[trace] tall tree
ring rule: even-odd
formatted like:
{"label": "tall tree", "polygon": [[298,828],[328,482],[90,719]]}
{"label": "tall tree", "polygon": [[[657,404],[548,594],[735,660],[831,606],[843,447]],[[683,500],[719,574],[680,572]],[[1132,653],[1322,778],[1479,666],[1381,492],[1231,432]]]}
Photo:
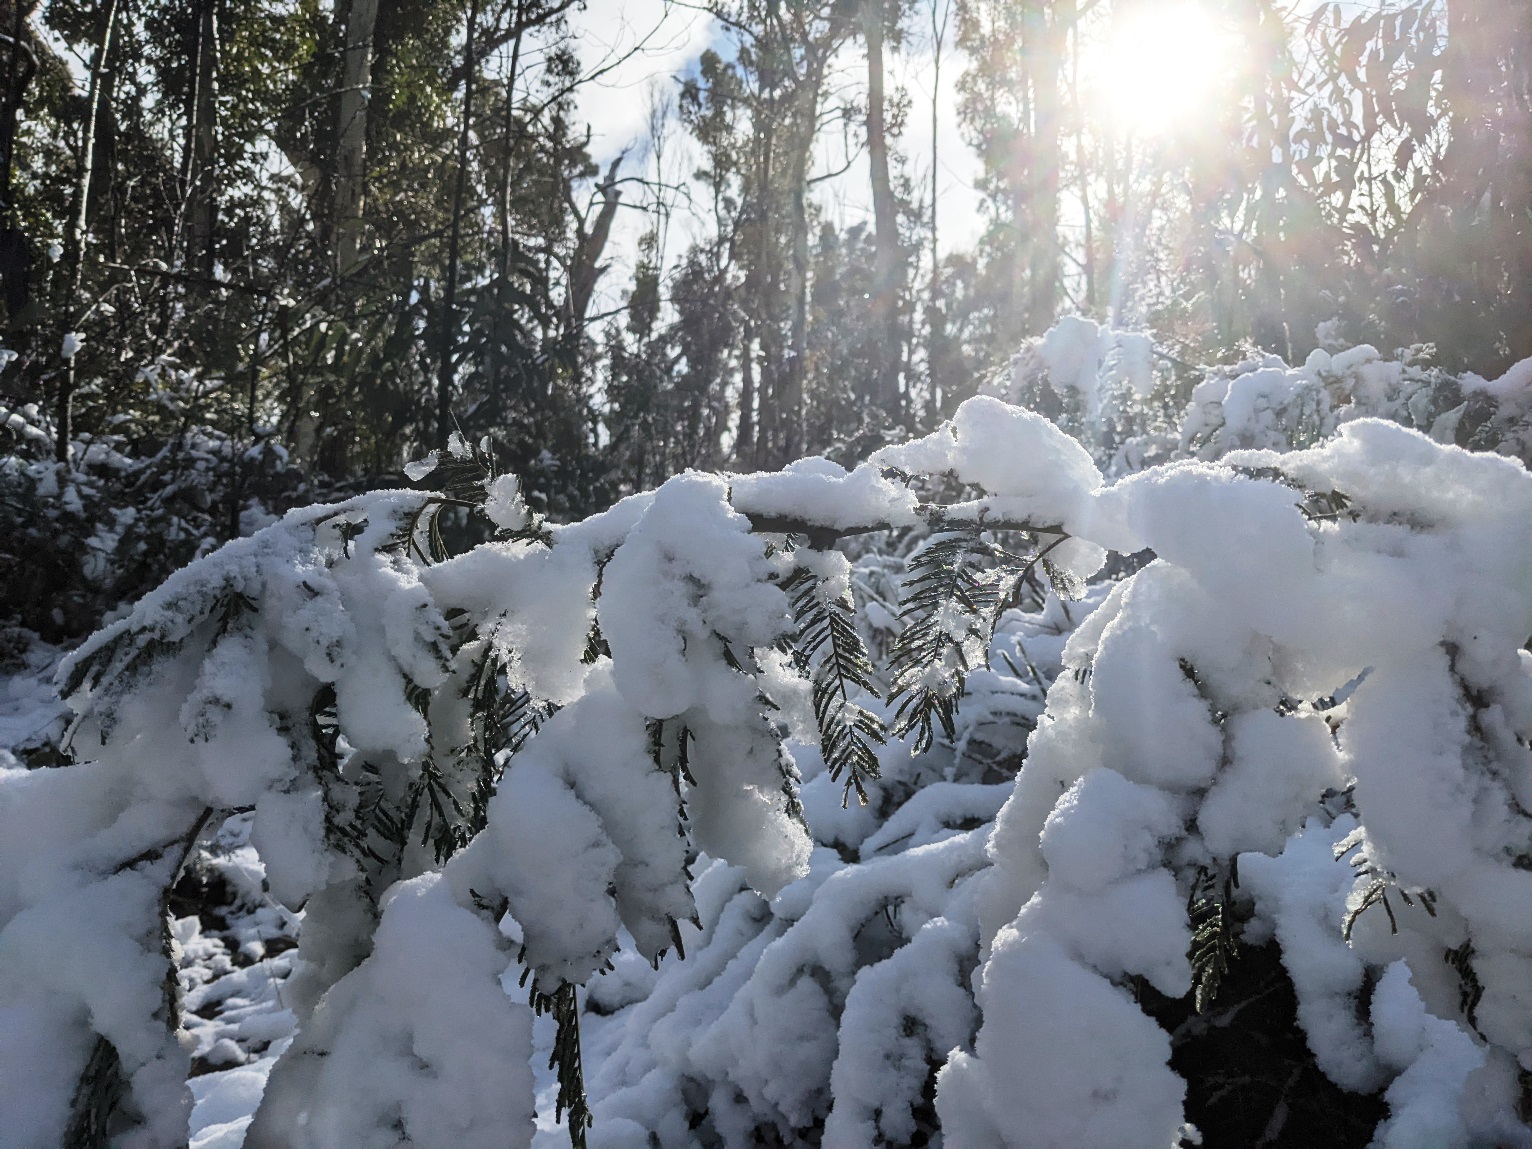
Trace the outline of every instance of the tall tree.
{"label": "tall tree", "polygon": [[873,291],[875,322],[884,337],[878,341],[875,401],[892,425],[902,422],[901,370],[903,357],[903,328],[899,311],[904,291],[905,255],[899,232],[899,210],[890,169],[884,62],[885,28],[889,18],[889,7],[884,0],[863,0],[862,22],[867,58],[867,102],[866,129],[877,255]]}
{"label": "tall tree", "polygon": [[332,222],[338,270],[343,274],[351,271],[359,258],[366,170],[366,154],[370,92],[372,79],[373,47],[379,0],[348,0],[344,10],[344,42],[337,113]]}
{"label": "tall tree", "polygon": [[211,280],[216,256],[214,234],[217,212],[218,114],[218,90],[220,59],[218,0],[196,0],[192,50],[189,54],[193,81],[188,102],[185,171],[187,210],[186,265],[204,279]]}
{"label": "tall tree", "polygon": [[64,253],[68,269],[66,293],[61,306],[67,327],[62,352],[66,361],[63,378],[60,382],[55,417],[55,455],[60,463],[68,461],[73,434],[73,404],[77,381],[76,356],[79,344],[74,322],[80,307],[93,191],[96,179],[97,136],[106,97],[105,84],[118,21],[119,0],[103,0],[98,17],[98,28],[90,63],[85,101],[86,111],[81,124],[73,204],[65,236]]}

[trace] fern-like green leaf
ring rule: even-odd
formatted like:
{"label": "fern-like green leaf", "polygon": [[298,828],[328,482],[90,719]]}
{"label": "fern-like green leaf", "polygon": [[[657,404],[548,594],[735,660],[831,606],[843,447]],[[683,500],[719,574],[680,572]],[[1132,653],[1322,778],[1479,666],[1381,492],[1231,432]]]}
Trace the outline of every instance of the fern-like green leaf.
{"label": "fern-like green leaf", "polygon": [[875,746],[885,743],[888,734],[880,717],[853,700],[858,691],[878,697],[870,656],[855,623],[855,608],[848,591],[834,597],[826,593],[822,579],[800,566],[784,585],[797,625],[796,661],[812,682],[813,709],[820,734],[822,755],[833,780],[844,780],[843,805],[854,790],[862,805],[868,801],[866,783],[880,774]]}

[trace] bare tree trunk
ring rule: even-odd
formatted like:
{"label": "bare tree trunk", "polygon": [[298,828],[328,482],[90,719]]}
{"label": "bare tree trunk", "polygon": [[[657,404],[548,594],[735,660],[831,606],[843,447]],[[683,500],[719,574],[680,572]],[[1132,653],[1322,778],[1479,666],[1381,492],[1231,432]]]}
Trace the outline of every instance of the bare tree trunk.
{"label": "bare tree trunk", "polygon": [[[187,184],[189,200],[187,250],[187,268],[206,279],[212,279],[215,263],[214,236],[217,209],[216,190],[218,133],[217,112],[217,86],[220,58],[216,9],[217,0],[199,0],[194,65],[194,86],[188,110],[188,165]],[[205,284],[197,289],[205,291]]]}
{"label": "bare tree trunk", "polygon": [[809,246],[807,197],[809,172],[824,68],[822,57],[809,71],[794,99],[798,105],[795,117],[793,147],[789,167],[789,264],[787,280],[789,312],[789,346],[783,390],[778,408],[780,429],[778,464],[785,464],[803,455],[805,444],[808,342]]}
{"label": "bare tree trunk", "polygon": [[1073,125],[1081,207],[1083,216],[1083,267],[1085,282],[1085,298],[1088,309],[1095,315],[1097,304],[1097,261],[1094,213],[1091,198],[1094,182],[1087,158],[1087,138],[1080,78],[1080,54],[1079,29],[1077,21],[1071,31],[1072,49],[1070,57],[1070,99],[1073,112]]}
{"label": "bare tree trunk", "polygon": [[[770,228],[776,202],[775,173],[776,126],[779,113],[773,71],[763,64],[763,98],[756,112],[757,122],[764,117],[764,125],[754,131],[756,147],[754,204],[746,207],[746,227],[751,234],[753,258],[745,282],[746,307],[750,320],[745,330],[755,332],[760,344],[759,372],[755,390],[755,425],[749,464],[756,468],[768,465],[775,445],[777,429],[778,376],[784,358],[777,298],[780,286],[778,243]],[[752,353],[748,341],[744,349],[747,357]]]}
{"label": "bare tree trunk", "polygon": [[9,212],[12,206],[11,186],[16,132],[26,90],[37,70],[35,51],[25,42],[28,32],[27,21],[36,1],[13,0],[13,20],[7,47],[8,58],[4,98],[0,103],[0,211]]}
{"label": "bare tree trunk", "polygon": [[515,117],[516,103],[516,87],[519,78],[520,60],[525,31],[524,22],[525,0],[516,0],[513,19],[515,29],[509,66],[505,81],[506,101],[504,124],[504,161],[497,200],[501,241],[500,268],[502,277],[509,278],[510,272],[513,241],[511,228],[512,176],[515,154],[513,142],[518,130]]}
{"label": "bare tree trunk", "polygon": [[587,232],[582,220],[576,253],[570,271],[569,293],[572,331],[583,332],[596,285],[605,269],[600,263],[620,202],[621,192],[616,180],[624,156],[619,156],[610,165],[603,181],[597,190],[602,203],[595,223]]}
{"label": "bare tree trunk", "polygon": [[[946,28],[945,0],[932,0],[933,68],[931,111],[930,214],[932,277],[932,296],[936,295],[939,278],[938,208],[939,198],[939,112],[941,67]],[[938,3],[943,5],[942,17],[938,21]]]}
{"label": "bare tree trunk", "polygon": [[931,264],[929,294],[927,309],[927,346],[926,353],[930,392],[928,397],[930,415],[940,419],[944,405],[941,343],[945,325],[942,310],[942,285],[939,246],[939,117],[942,55],[950,12],[950,0],[932,0],[931,12],[933,56],[933,77],[931,107],[930,235]]}
{"label": "bare tree trunk", "polygon": [[343,275],[354,267],[360,256],[360,228],[365,191],[366,147],[374,34],[379,0],[351,0],[346,16],[341,89],[339,103],[332,216],[338,270]]}
{"label": "bare tree trunk", "polygon": [[867,53],[868,79],[867,137],[875,227],[875,247],[873,327],[881,333],[876,352],[875,402],[893,424],[900,424],[903,415],[900,391],[901,348],[903,341],[898,308],[903,291],[902,255],[898,226],[898,207],[891,183],[885,109],[884,44],[885,0],[863,0],[863,30]]}
{"label": "bare tree trunk", "polygon": [[802,75],[791,97],[791,149],[787,172],[789,180],[789,264],[787,280],[789,312],[789,350],[784,390],[779,407],[782,428],[778,465],[798,459],[806,449],[807,404],[809,267],[810,262],[807,195],[814,143],[817,135],[820,103],[827,66],[839,43],[839,37],[822,39],[807,52]]}
{"label": "bare tree trunk", "polygon": [[[95,144],[101,108],[103,79],[112,45],[119,0],[105,0],[101,15],[101,26],[90,69],[78,175],[74,192],[75,200],[65,238],[65,250],[69,263],[68,292],[63,310],[67,324],[73,325],[83,280],[84,259],[91,191],[95,164]],[[68,358],[57,402],[55,456],[60,463],[67,462],[72,437],[73,399],[76,386],[76,355]]]}
{"label": "bare tree trunk", "polygon": [[1059,206],[1062,123],[1061,79],[1067,32],[1073,21],[1075,0],[1057,0],[1050,5],[1035,4],[1027,15],[1027,50],[1033,87],[1033,116],[1026,196],[1030,212],[1031,234],[1026,236],[1028,252],[1028,283],[1027,316],[1031,334],[1041,334],[1055,320],[1060,281]]}
{"label": "bare tree trunk", "polygon": [[476,73],[475,40],[479,9],[478,0],[470,0],[465,43],[465,84],[463,114],[460,130],[442,309],[441,347],[437,393],[437,448],[445,449],[450,434],[452,393],[455,374],[457,341],[456,297],[459,272],[462,223],[468,166]]}
{"label": "bare tree trunk", "polygon": [[755,395],[755,376],[753,354],[753,327],[748,322],[744,327],[740,362],[741,376],[741,391],[739,405],[739,422],[734,449],[735,460],[742,466],[750,466],[754,463],[756,440],[754,419]]}
{"label": "bare tree trunk", "polygon": [[0,104],[0,299],[9,318],[24,311],[30,297],[31,252],[25,235],[13,214],[12,177],[16,136],[25,94],[37,70],[35,51],[25,42],[29,33],[27,22],[36,0],[13,0],[13,18],[7,48],[8,58],[4,97]]}

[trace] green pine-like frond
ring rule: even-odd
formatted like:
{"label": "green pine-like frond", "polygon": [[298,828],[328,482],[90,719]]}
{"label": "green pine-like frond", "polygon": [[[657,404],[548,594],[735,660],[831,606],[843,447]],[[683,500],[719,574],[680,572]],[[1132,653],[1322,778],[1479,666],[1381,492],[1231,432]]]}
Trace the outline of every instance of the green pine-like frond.
{"label": "green pine-like frond", "polygon": [[812,702],[821,741],[821,752],[832,779],[844,782],[843,805],[854,790],[863,805],[868,801],[866,782],[880,776],[876,747],[885,742],[888,736],[881,717],[852,700],[859,690],[878,698],[871,659],[855,623],[855,607],[848,592],[832,597],[824,592],[822,580],[800,566],[785,583],[797,629],[795,657],[813,683]]}
{"label": "green pine-like frond", "polygon": [[1017,555],[992,540],[981,521],[932,535],[908,560],[898,616],[905,625],[893,646],[890,663],[893,679],[890,700],[898,700],[893,729],[895,737],[915,732],[914,752],[922,753],[932,745],[938,728],[947,739],[955,737],[955,714],[970,671],[976,665],[987,665],[989,644],[1004,611],[1021,603],[1021,590],[1040,565],[1060,597],[1078,597],[1079,588],[1073,577],[1050,561],[1048,555],[1068,537],[1060,535],[1044,546],[1029,532],[1021,535],[1032,548],[1031,555]]}

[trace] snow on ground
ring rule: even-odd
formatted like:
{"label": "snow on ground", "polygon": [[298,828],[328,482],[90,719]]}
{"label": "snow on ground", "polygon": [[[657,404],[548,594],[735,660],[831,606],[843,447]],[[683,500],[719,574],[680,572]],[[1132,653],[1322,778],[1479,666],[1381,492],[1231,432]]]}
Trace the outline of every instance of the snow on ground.
{"label": "snow on ground", "polygon": [[47,644],[24,632],[0,633],[0,642],[8,641],[17,647],[15,663],[8,671],[0,670],[0,767],[17,766],[28,750],[39,750],[56,740],[63,731],[68,712],[52,682],[53,672],[64,652]]}
{"label": "snow on ground", "polygon": [[292,972],[299,918],[273,901],[264,887],[264,867],[249,842],[252,815],[242,813],[229,819],[195,860],[180,884],[186,895],[198,897],[200,913],[176,918],[172,931],[180,950],[180,979],[185,1027],[194,1039],[192,1091],[194,1098],[191,1149],[238,1149],[272,1065],[291,1042],[296,1018],[282,1000],[282,984]]}

